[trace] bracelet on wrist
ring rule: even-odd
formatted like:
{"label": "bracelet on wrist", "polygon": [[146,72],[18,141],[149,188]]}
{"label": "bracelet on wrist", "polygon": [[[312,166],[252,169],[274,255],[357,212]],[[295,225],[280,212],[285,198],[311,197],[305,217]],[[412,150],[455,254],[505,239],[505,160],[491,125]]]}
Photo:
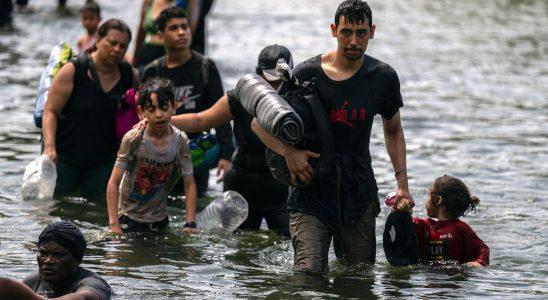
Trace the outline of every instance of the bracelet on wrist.
{"label": "bracelet on wrist", "polygon": [[196,228],[197,226],[195,222],[193,221],[191,222],[186,222],[183,227],[186,228]]}
{"label": "bracelet on wrist", "polygon": [[395,171],[394,176],[397,177],[400,173],[404,173],[407,174],[407,173],[406,169],[399,169]]}

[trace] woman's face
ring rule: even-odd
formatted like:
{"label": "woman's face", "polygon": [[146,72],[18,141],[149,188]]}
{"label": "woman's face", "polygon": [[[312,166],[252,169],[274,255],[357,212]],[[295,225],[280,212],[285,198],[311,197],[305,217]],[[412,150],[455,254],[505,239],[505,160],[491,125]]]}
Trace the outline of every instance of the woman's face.
{"label": "woman's face", "polygon": [[99,37],[96,43],[97,51],[97,58],[101,60],[102,64],[111,65],[117,64],[123,59],[129,45],[130,39],[128,34],[117,29],[110,29],[104,37]]}

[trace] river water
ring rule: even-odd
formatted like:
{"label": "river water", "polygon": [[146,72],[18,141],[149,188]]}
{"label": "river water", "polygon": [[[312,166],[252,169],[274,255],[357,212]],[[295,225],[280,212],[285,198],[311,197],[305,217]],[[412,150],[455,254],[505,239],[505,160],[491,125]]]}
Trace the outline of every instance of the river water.
{"label": "river water", "polygon": [[[39,152],[39,132],[33,127],[32,114],[39,77],[54,43],[63,39],[73,44],[82,33],[76,10],[83,0],[68,1],[72,14],[59,14],[52,0],[32,0],[29,10],[15,14],[14,29],[0,32],[0,276],[21,280],[36,267],[35,241],[46,224],[61,219],[71,219],[81,226],[90,244],[83,265],[104,276],[114,289],[114,299],[290,299],[403,298],[420,299],[469,298],[546,299],[548,295],[548,133],[545,125],[548,120],[548,2],[543,0],[461,0],[370,1],[377,30],[367,52],[392,65],[400,77],[405,106],[401,111],[407,142],[410,189],[417,203],[416,214],[424,217],[424,203],[428,187],[435,177],[448,173],[462,178],[481,201],[478,212],[464,217],[491,249],[491,266],[479,269],[456,267],[435,268],[422,266],[396,268],[388,265],[382,250],[383,215],[377,217],[377,261],[374,266],[350,270],[332,261],[328,276],[315,278],[292,273],[292,248],[287,241],[265,231],[231,235],[198,234],[188,239],[181,234],[181,202],[170,203],[173,231],[165,237],[111,239],[107,232],[106,203],[74,198],[39,202],[20,200],[19,189],[24,168]],[[336,42],[328,29],[339,1],[289,0],[264,1],[242,0],[217,0],[209,19],[209,56],[215,59],[222,75],[225,89],[233,87],[240,76],[253,70],[258,52],[266,44],[284,44],[291,49],[297,62],[335,47]],[[381,197],[396,188],[384,143],[379,119],[372,135],[372,154]],[[100,1],[104,18],[118,17],[126,20],[133,30],[136,26],[140,1],[134,0]],[[213,183],[210,195],[216,195],[221,188]]]}

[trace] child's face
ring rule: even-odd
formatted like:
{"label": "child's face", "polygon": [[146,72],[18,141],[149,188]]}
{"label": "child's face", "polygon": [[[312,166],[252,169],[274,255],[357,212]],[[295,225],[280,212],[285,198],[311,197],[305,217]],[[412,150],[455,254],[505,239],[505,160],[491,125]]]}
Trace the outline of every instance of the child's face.
{"label": "child's face", "polygon": [[82,11],[80,14],[81,22],[83,27],[87,30],[88,34],[94,34],[98,28],[101,19],[98,15],[93,12],[89,11]]}
{"label": "child's face", "polygon": [[427,199],[425,203],[425,207],[427,212],[427,216],[431,218],[437,218],[438,216],[438,205],[435,204],[432,198],[432,192],[431,187],[428,191],[428,195]]}
{"label": "child's face", "polygon": [[144,117],[147,121],[147,128],[154,130],[160,130],[164,129],[168,127],[172,116],[175,112],[175,109],[171,102],[167,101],[161,106],[159,106],[157,97],[157,93],[151,93],[150,96],[151,101],[147,103],[146,107],[138,107],[140,112]]}

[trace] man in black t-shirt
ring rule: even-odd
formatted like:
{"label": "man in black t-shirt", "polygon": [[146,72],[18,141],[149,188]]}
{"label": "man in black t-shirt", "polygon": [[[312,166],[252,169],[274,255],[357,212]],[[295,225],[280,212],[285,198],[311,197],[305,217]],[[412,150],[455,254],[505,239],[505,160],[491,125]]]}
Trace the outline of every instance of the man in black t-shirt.
{"label": "man in black t-shirt", "polygon": [[[175,84],[176,114],[195,113],[205,110],[212,106],[224,93],[220,76],[214,62],[210,59],[190,49],[191,38],[192,34],[188,23],[186,14],[181,7],[170,7],[161,12],[155,21],[158,29],[158,36],[164,43],[166,50],[166,56],[159,58],[146,66],[141,77],[141,82],[156,76],[169,79]],[[232,130],[230,123],[215,128],[216,134],[220,147],[220,158],[218,164],[218,171],[220,181],[230,166],[230,160],[234,150]],[[204,195],[208,186],[209,170],[194,172],[199,197]],[[191,139],[197,137],[200,133],[188,134]]]}
{"label": "man in black t-shirt", "polygon": [[365,54],[369,40],[373,38],[375,29],[370,8],[367,3],[359,0],[347,0],[340,4],[335,15],[335,23],[331,25],[331,35],[337,38],[338,45],[336,49],[314,57],[296,66],[294,73],[300,82],[315,81],[334,136],[335,162],[332,172],[320,178],[314,178],[314,170],[308,162],[308,158],[317,158],[319,154],[285,144],[260,127],[259,123],[254,121],[252,127],[262,141],[271,149],[285,158],[294,184],[299,180],[310,185],[292,189],[288,201],[290,213],[290,230],[294,251],[294,264],[298,270],[321,273],[327,272],[329,247],[333,238],[336,256],[352,265],[374,262],[376,253],[375,218],[380,210],[378,191],[371,164],[369,145],[374,116],[380,113],[382,117],[386,146],[395,172],[398,188],[397,197],[412,200],[408,187],[406,168],[406,150],[404,134],[401,126],[399,108],[403,106],[398,76],[390,66],[383,62]]}
{"label": "man in black t-shirt", "polygon": [[[285,236],[289,236],[289,214],[286,208],[288,189],[287,185],[282,184],[274,179],[270,172],[265,159],[265,146],[251,130],[250,125],[254,117],[244,109],[234,90],[230,90],[210,108],[199,113],[191,113],[174,116],[171,120],[171,124],[186,132],[193,132],[205,130],[218,125],[233,121],[235,140],[238,147],[232,159],[232,167],[224,179],[224,190],[231,190],[239,192],[248,202],[248,215],[246,219],[237,229],[259,230],[264,219],[269,229]],[[289,68],[293,67],[292,55],[286,47],[279,45],[269,45],[261,50],[256,68],[256,74],[262,77],[274,89],[278,89],[283,84],[276,71],[276,67],[278,63],[284,62]]]}
{"label": "man in black t-shirt", "polygon": [[111,296],[111,289],[107,282],[98,275],[80,266],[86,247],[86,242],[82,233],[76,225],[68,221],[61,221],[49,225],[43,230],[38,239],[38,251],[37,255],[38,271],[33,272],[24,280],[23,284],[9,279],[0,279],[0,299],[9,299],[13,300],[22,299],[28,300],[54,298],[65,296],[72,299],[108,300]]}

